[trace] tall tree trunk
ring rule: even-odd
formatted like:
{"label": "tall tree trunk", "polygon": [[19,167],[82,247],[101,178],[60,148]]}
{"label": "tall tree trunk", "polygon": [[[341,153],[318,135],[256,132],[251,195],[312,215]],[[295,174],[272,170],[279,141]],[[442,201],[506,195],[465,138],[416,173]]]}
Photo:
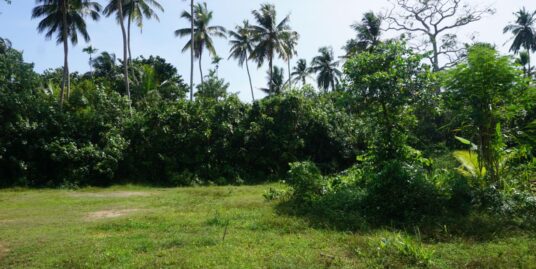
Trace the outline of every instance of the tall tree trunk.
{"label": "tall tree trunk", "polygon": [[433,71],[436,72],[440,71],[439,64],[438,44],[437,43],[436,37],[432,35],[430,35],[430,39],[432,44],[433,50]]}
{"label": "tall tree trunk", "polygon": [[532,71],[531,64],[531,59],[530,50],[527,50],[528,58],[528,69],[527,74],[529,78],[532,78],[532,73],[531,75]]}
{"label": "tall tree trunk", "polygon": [[127,35],[124,23],[123,5],[122,0],[117,0],[118,6],[118,11],[122,33],[123,41],[123,61],[124,69],[125,85],[127,93],[128,99],[131,100],[130,86],[129,83],[128,64],[128,60]]}
{"label": "tall tree trunk", "polygon": [[69,98],[70,86],[69,66],[68,65],[68,42],[67,38],[66,38],[63,43],[64,47],[64,63],[63,74],[62,85],[60,93],[60,106],[63,106],[64,101],[65,89],[66,88],[67,95],[67,99]]}
{"label": "tall tree trunk", "polygon": [[191,21],[191,58],[190,87],[190,101],[194,100],[193,99],[193,90],[194,70],[194,54],[195,44],[194,35],[195,37],[194,30],[194,22],[195,18],[194,11],[194,0],[191,0],[191,13],[190,13],[192,18]]}
{"label": "tall tree trunk", "polygon": [[289,90],[292,87],[291,72],[290,57],[287,61],[288,67],[288,80]]}
{"label": "tall tree trunk", "polygon": [[64,101],[65,87],[67,92],[67,98],[69,98],[70,92],[70,79],[69,75],[68,56],[68,31],[67,33],[68,25],[67,19],[68,5],[69,5],[68,0],[64,0],[62,8],[62,21],[63,25],[62,34],[64,49],[64,61],[63,76],[61,89],[60,94],[60,105],[62,108]]}
{"label": "tall tree trunk", "polygon": [[130,64],[132,59],[131,46],[131,15],[129,12],[128,17],[127,35],[128,52],[128,56],[129,64]]}
{"label": "tall tree trunk", "polygon": [[202,85],[204,82],[203,72],[202,67],[202,53],[200,53],[199,58],[199,68],[201,80]]}
{"label": "tall tree trunk", "polygon": [[273,89],[274,91],[273,84],[273,52],[270,52],[269,59],[269,76],[270,80],[269,81],[269,85],[270,93],[274,94],[273,93]]}
{"label": "tall tree trunk", "polygon": [[254,92],[253,88],[252,81],[251,77],[248,63],[248,58],[246,54],[246,67],[248,75],[249,81],[251,92],[252,97],[252,101],[255,101]]}
{"label": "tall tree trunk", "polygon": [[93,62],[92,58],[92,54],[90,52],[89,66],[90,64],[90,71],[92,79],[93,81],[94,79],[94,73],[92,63]]}

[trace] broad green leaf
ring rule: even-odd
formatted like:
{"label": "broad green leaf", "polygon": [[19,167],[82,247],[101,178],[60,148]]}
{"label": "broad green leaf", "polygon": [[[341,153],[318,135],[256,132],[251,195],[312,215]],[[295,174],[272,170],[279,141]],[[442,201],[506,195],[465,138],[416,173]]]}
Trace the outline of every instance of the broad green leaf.
{"label": "broad green leaf", "polygon": [[456,139],[460,142],[466,145],[472,145],[472,142],[466,139],[461,137],[455,136]]}

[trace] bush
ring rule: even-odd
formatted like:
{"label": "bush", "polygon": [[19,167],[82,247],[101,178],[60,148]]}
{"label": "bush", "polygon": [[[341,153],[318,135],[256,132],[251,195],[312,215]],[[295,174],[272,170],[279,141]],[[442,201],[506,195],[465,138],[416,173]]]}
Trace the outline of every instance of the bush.
{"label": "bush", "polygon": [[324,179],[319,170],[314,163],[310,162],[298,162],[290,164],[290,169],[288,173],[287,181],[289,185],[293,190],[293,196],[297,201],[304,202],[310,202],[314,200],[319,196],[327,192],[325,183]]}
{"label": "bush", "polygon": [[433,261],[434,251],[425,247],[418,241],[413,240],[411,237],[397,233],[395,235],[382,238],[379,242],[371,245],[371,249],[376,251],[369,256],[374,257],[375,265],[379,265],[385,268],[394,268],[406,266],[412,266],[420,268],[427,268],[433,265]]}
{"label": "bush", "polygon": [[370,174],[365,186],[367,194],[363,201],[364,207],[364,214],[372,221],[381,224],[401,224],[418,223],[427,217],[436,216],[440,215],[444,213],[443,202],[436,188],[426,178],[425,171],[417,166],[400,161],[391,161],[383,164],[383,168],[377,173]]}

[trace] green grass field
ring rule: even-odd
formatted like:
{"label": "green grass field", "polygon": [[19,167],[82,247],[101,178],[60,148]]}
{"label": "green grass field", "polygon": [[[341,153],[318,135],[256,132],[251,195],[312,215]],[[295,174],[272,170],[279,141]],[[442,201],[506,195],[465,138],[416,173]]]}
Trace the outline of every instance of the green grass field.
{"label": "green grass field", "polygon": [[207,187],[164,189],[124,186],[103,189],[89,188],[76,191],[62,190],[25,190],[13,189],[0,191],[0,268],[424,268],[536,268],[536,235],[526,232],[515,232],[483,240],[475,240],[454,237],[440,242],[421,242],[417,237],[384,230],[354,233],[315,228],[301,218],[276,214],[275,202],[266,202],[262,195],[271,185],[239,187]]}

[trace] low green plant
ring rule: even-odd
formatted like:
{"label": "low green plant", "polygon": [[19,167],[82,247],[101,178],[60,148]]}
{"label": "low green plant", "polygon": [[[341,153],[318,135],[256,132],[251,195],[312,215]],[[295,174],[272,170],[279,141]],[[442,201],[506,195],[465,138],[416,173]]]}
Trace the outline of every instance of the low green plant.
{"label": "low green plant", "polygon": [[434,251],[424,246],[421,242],[401,233],[395,233],[381,239],[377,242],[373,243],[371,247],[375,250],[375,265],[379,265],[383,268],[394,268],[404,266],[409,266],[421,268],[428,268],[433,265]]}
{"label": "low green plant", "polygon": [[288,190],[279,188],[270,187],[270,188],[263,193],[263,198],[264,196],[265,200],[269,202],[274,201],[278,201],[285,200],[289,195],[289,194]]}

